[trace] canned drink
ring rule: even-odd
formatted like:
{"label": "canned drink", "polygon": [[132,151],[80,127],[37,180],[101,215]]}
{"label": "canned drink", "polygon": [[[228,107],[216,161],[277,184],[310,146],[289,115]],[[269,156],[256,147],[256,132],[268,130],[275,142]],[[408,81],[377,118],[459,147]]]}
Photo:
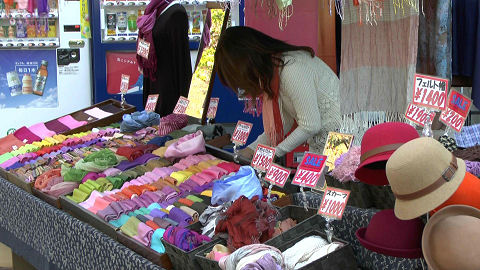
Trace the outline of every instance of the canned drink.
{"label": "canned drink", "polygon": [[115,36],[116,34],[116,26],[117,22],[116,17],[116,13],[106,13],[107,25],[107,36]]}
{"label": "canned drink", "polygon": [[127,29],[128,22],[127,21],[127,12],[123,11],[121,11],[116,13],[117,18],[117,28],[120,33],[124,33]]}
{"label": "canned drink", "polygon": [[15,71],[10,71],[12,72],[7,72],[6,77],[7,75],[7,82],[10,92],[11,96],[15,96],[23,94],[22,93],[22,86],[17,72]]}

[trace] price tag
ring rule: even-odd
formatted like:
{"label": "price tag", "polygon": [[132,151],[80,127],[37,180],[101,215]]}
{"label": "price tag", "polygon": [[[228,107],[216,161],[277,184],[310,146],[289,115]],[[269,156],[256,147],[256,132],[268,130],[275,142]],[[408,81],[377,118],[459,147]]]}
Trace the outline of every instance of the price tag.
{"label": "price tag", "polygon": [[446,110],[442,111],[440,117],[440,121],[441,121],[452,128],[458,132],[460,132],[463,127],[466,117],[467,117],[471,107],[472,101],[468,98],[464,96],[460,93],[453,89],[452,89],[449,96]]}
{"label": "price tag", "polygon": [[174,109],[173,113],[178,114],[185,114],[186,111],[189,103],[189,100],[186,98],[182,96],[181,96],[178,101]]}
{"label": "price tag", "polygon": [[242,145],[246,144],[249,135],[253,126],[253,124],[247,122],[239,121],[238,121],[232,136],[232,142],[238,145]]}
{"label": "price tag", "polygon": [[211,98],[210,101],[207,113],[207,118],[213,119],[215,118],[218,107],[219,102],[219,98]]}
{"label": "price tag", "polygon": [[349,197],[350,191],[335,188],[327,187],[324,193],[320,207],[318,211],[318,214],[328,218],[341,219]]}
{"label": "price tag", "polygon": [[120,91],[124,94],[127,93],[127,92],[129,88],[129,84],[130,76],[128,75],[122,74],[121,77]]}
{"label": "price tag", "polygon": [[310,153],[306,153],[301,163],[298,167],[295,175],[292,181],[292,184],[300,186],[314,188],[318,186],[324,187],[324,183],[318,183],[321,176],[327,160],[327,156]]}
{"label": "price tag", "polygon": [[147,101],[145,106],[145,110],[147,111],[151,111],[151,112],[155,111],[156,106],[159,96],[159,94],[153,94],[155,95],[150,95],[147,97]]}
{"label": "price tag", "polygon": [[[425,122],[427,118],[427,109],[425,108],[420,107],[411,103],[410,102],[405,113],[405,118],[410,120],[422,127],[423,127]],[[430,112],[430,119],[433,120],[435,116],[435,112],[431,111],[433,112]]]}
{"label": "price tag", "polygon": [[275,149],[258,143],[255,153],[251,162],[251,166],[255,169],[259,171],[266,172],[270,167],[273,161],[275,154]]}
{"label": "price tag", "polygon": [[265,180],[273,184],[282,188],[283,188],[291,172],[291,171],[280,166],[275,164],[272,164],[267,172],[266,177],[265,175]]}
{"label": "price tag", "polygon": [[414,80],[413,99],[412,103],[419,106],[431,108],[435,110],[443,110],[446,108],[447,100],[448,84],[448,80],[446,79],[435,77],[418,74],[415,74]]}
{"label": "price tag", "polygon": [[149,55],[150,45],[150,43],[142,39],[139,39],[139,41],[137,45],[137,54],[146,59],[148,59]]}

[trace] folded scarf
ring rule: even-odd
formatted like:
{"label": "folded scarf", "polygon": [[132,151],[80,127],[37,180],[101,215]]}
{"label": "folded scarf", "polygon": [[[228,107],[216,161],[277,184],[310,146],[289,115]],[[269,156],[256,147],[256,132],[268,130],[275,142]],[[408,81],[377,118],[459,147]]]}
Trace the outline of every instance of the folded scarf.
{"label": "folded scarf", "polygon": [[170,114],[160,119],[160,123],[158,129],[158,135],[161,136],[170,135],[170,137],[175,138],[180,138],[172,135],[177,135],[175,134],[170,134],[173,132],[181,129],[185,127],[188,123],[188,116],[183,114]]}
{"label": "folded scarf", "polygon": [[36,135],[27,128],[24,126],[18,129],[13,133],[15,137],[19,140],[30,144],[36,141],[40,141],[43,139]]}
{"label": "folded scarf", "polygon": [[309,236],[296,243],[296,244],[283,252],[283,255],[285,259],[285,265],[287,269],[299,269],[307,264],[316,260],[334,251],[339,247],[343,246],[343,243],[336,242],[329,244],[326,240],[319,236]]}
{"label": "folded scarf", "polygon": [[160,120],[160,116],[154,112],[143,111],[141,112],[135,112],[131,114],[123,114],[123,120],[120,126],[121,132],[134,132],[146,127],[154,126],[159,124]]}
{"label": "folded scarf", "polygon": [[57,119],[58,121],[66,126],[70,129],[74,129],[87,124],[87,122],[85,121],[78,121],[75,119],[70,115],[67,115],[63,117]]}
{"label": "folded scarf", "polygon": [[189,215],[179,208],[175,207],[173,207],[170,211],[168,215],[169,218],[179,223],[179,226],[185,227],[189,225],[192,221],[193,223],[193,218]]}
{"label": "folded scarf", "polygon": [[181,158],[185,157],[189,155],[193,155],[198,153],[202,153],[206,151],[205,146],[205,142],[201,131],[197,131],[196,133],[187,135],[181,138],[176,142],[168,147],[165,153],[165,158],[171,158],[169,159],[177,158]]}
{"label": "folded scarf", "polygon": [[30,131],[39,137],[43,139],[47,137],[51,137],[55,135],[56,135],[56,133],[48,129],[43,122],[30,126],[29,129]]}
{"label": "folded scarf", "polygon": [[209,237],[201,235],[194,231],[179,227],[171,227],[166,228],[163,238],[165,241],[187,252],[192,250],[198,247],[204,243],[202,242],[210,242],[211,240]]}
{"label": "folded scarf", "polygon": [[167,136],[158,136],[150,140],[147,144],[153,144],[159,147],[163,147],[167,141],[174,139],[170,136],[166,135]]}
{"label": "folded scarf", "polygon": [[154,159],[158,159],[158,156],[155,155],[150,153],[147,153],[138,158],[133,161],[124,160],[117,165],[116,168],[120,170],[125,171],[143,164],[147,163],[149,160]]}
{"label": "folded scarf", "polygon": [[56,119],[50,121],[45,123],[46,128],[50,130],[55,132],[56,134],[60,134],[66,132],[70,130],[71,129]]}
{"label": "folded scarf", "polygon": [[[224,270],[229,269],[236,269],[240,270],[249,263],[253,263],[268,253],[274,258],[275,264],[280,266],[280,269],[283,269],[284,265],[284,258],[280,250],[274,247],[261,244],[253,244],[251,245],[247,245],[240,248],[228,256],[224,257],[220,259],[219,264],[220,268]],[[275,266],[272,268],[265,268],[268,269],[279,269]]]}
{"label": "folded scarf", "polygon": [[214,182],[212,200],[211,199],[212,204],[222,204],[229,201],[233,201],[242,196],[251,198],[258,195],[261,200],[262,196],[262,188],[260,182],[257,177],[253,168],[249,166],[242,166],[238,172],[233,176],[227,177],[224,181],[220,181]]}
{"label": "folded scarf", "polygon": [[[150,248],[161,254],[165,253],[165,248],[162,242],[161,241],[161,237],[162,239],[164,232],[165,234],[165,229],[161,228],[159,228],[155,230],[151,238],[151,243]],[[155,224],[157,223],[151,222]]]}
{"label": "folded scarf", "polygon": [[72,193],[79,185],[79,183],[73,182],[60,182],[60,183],[53,185],[50,189],[42,191],[49,195],[55,197],[59,198],[58,197]]}
{"label": "folded scarf", "polygon": [[115,166],[119,164],[119,158],[115,153],[108,149],[103,149],[93,153],[80,160],[75,164],[75,168],[91,172],[101,172],[107,169]]}
{"label": "folded scarf", "polygon": [[16,150],[22,146],[25,145],[23,142],[15,137],[14,134],[10,134],[5,137],[1,138],[0,139],[0,155],[4,154],[11,151]]}

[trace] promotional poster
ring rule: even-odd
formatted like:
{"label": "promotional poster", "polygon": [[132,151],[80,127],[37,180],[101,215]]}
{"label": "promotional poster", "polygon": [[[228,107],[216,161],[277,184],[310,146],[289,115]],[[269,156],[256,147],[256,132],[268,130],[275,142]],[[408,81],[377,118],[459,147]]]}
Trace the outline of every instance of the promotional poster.
{"label": "promotional poster", "polygon": [[120,87],[122,74],[130,76],[128,89],[126,94],[135,93],[143,93],[143,77],[138,70],[138,67],[136,59],[136,52],[107,52],[106,55],[107,84],[107,92],[110,94],[121,94]]}
{"label": "promotional poster", "polygon": [[3,49],[0,53],[0,109],[5,108],[54,108],[58,107],[57,71],[56,59],[56,54],[55,50],[39,50],[17,51],[13,52]]}

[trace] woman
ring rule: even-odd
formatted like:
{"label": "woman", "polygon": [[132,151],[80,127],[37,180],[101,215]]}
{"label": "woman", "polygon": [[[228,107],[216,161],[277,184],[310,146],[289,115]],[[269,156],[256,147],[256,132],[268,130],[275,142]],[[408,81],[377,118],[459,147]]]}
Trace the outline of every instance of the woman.
{"label": "woman", "polygon": [[[291,151],[308,140],[312,152],[321,153],[329,131],[336,131],[340,126],[339,95],[339,79],[331,69],[321,60],[314,56],[314,52],[310,47],[300,46],[295,46],[273,38],[249,27],[230,27],[221,35],[215,54],[215,61],[219,77],[222,83],[237,92],[242,89],[247,97],[254,98],[260,97],[263,103],[262,112],[264,128],[265,132],[258,137],[256,141],[240,152],[244,157],[251,158],[258,143],[271,146],[276,148],[276,156],[280,157]],[[285,135],[294,128],[289,135]]]}

